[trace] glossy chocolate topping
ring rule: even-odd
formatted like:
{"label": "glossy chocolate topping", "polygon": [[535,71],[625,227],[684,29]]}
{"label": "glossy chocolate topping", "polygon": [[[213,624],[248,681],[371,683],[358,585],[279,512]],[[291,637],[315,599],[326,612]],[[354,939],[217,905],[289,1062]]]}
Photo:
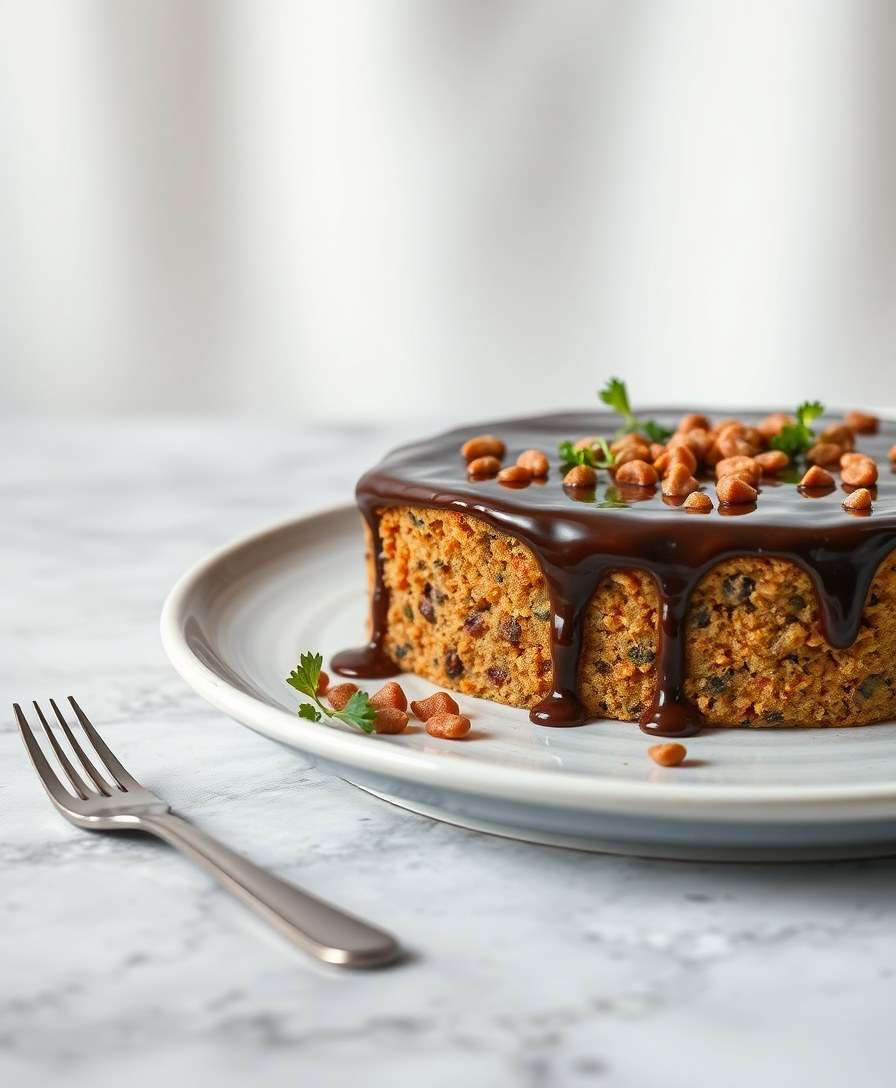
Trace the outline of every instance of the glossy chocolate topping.
{"label": "glossy chocolate topping", "polygon": [[[896,546],[896,476],[887,455],[896,438],[896,426],[882,422],[880,434],[857,436],[856,449],[877,461],[879,472],[872,512],[863,517],[843,510],[841,503],[851,488],[840,483],[828,492],[805,494],[796,487],[803,469],[787,470],[776,479],[763,479],[755,505],[718,507],[705,515],[683,512],[680,499],[665,499],[659,491],[615,484],[610,474],[601,470],[595,491],[565,491],[556,454],[558,442],[591,434],[613,434],[618,418],[596,412],[555,415],[470,426],[396,449],[357,483],[357,501],[373,535],[377,560],[372,603],[372,638],[368,645],[336,655],[331,666],[342,675],[361,678],[388,677],[402,671],[383,651],[389,597],[382,575],[378,529],[379,512],[388,507],[414,505],[472,515],[524,542],[534,553],[546,578],[553,614],[552,631],[553,691],[529,712],[533,723],[556,726],[583,724],[587,717],[576,692],[583,615],[604,574],[615,567],[648,570],[657,584],[660,603],[657,690],[640,723],[645,732],[671,736],[689,735],[699,728],[699,714],[684,698],[684,623],[691,594],[705,573],[721,560],[740,555],[778,557],[795,563],[809,574],[817,594],[825,637],[835,647],[848,647],[857,636],[867,593],[879,564]],[[491,432],[507,443],[506,464],[513,464],[521,451],[535,447],[548,453],[552,466],[547,482],[512,488],[493,480],[469,481],[459,449],[465,440]],[[673,428],[681,412],[651,412],[652,417]],[[703,486],[716,502],[715,490],[708,479]],[[740,413],[746,424],[761,417]],[[816,422],[819,431],[834,418]]]}

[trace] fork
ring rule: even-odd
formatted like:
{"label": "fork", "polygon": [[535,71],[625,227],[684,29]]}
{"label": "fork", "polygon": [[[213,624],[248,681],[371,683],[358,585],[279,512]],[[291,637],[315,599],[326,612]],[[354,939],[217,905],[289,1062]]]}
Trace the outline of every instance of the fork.
{"label": "fork", "polygon": [[[97,769],[53,699],[50,703],[82,771],[76,770],[36,701],[32,704],[74,793],[65,787],[49,763],[19,704],[13,704],[17,721],[32,764],[52,803],[69,821],[82,828],[101,831],[142,830],[166,841],[209,872],[225,887],[293,943],[325,963],[354,967],[376,967],[396,960],[403,952],[394,937],[272,875],[172,812],[168,804],[137,781],[116,758],[73,697],[68,700],[96,755],[116,785],[112,785]],[[84,781],[83,773],[93,782],[91,787]]]}

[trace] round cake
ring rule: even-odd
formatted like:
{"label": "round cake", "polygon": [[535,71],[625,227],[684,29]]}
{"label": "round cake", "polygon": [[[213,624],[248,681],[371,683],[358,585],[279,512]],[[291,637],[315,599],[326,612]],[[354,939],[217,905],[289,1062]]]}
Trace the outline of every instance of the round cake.
{"label": "round cake", "polygon": [[715,423],[706,417],[653,413],[669,435],[628,434],[608,445],[595,435],[612,435],[620,421],[609,413],[589,412],[516,419],[468,427],[396,449],[359,481],[356,495],[366,526],[371,605],[369,643],[336,655],[331,667],[343,676],[369,678],[412,672],[451,689],[529,710],[533,723],[572,726],[598,717],[634,721],[653,734],[688,735],[704,724],[753,727],[860,725],[896,717],[896,471],[892,465],[896,428],[869,418],[817,421],[820,433],[809,448],[786,454],[793,417],[746,415]]}

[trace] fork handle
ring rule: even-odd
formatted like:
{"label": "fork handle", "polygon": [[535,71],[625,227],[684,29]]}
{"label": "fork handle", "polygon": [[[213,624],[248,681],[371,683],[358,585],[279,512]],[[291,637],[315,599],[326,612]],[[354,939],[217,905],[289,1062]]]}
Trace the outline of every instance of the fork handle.
{"label": "fork handle", "polygon": [[262,869],[243,856],[172,812],[141,816],[140,827],[170,844],[204,868],[224,886],[294,944],[326,963],[356,967],[375,967],[394,961],[401,953],[401,948],[392,936],[327,903]]}

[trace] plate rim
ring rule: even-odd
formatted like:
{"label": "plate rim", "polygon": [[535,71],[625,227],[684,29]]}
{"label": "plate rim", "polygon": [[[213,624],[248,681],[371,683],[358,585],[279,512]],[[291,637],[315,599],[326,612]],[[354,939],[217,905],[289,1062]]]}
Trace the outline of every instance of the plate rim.
{"label": "plate rim", "polygon": [[[542,805],[684,819],[709,818],[773,822],[785,817],[811,823],[831,820],[835,808],[837,818],[855,820],[877,817],[894,815],[879,807],[896,803],[896,781],[824,786],[790,784],[715,785],[681,781],[630,781],[571,771],[556,773],[442,757],[402,748],[399,737],[362,736],[308,722],[239,690],[198,658],[183,635],[190,599],[219,565],[236,561],[264,541],[296,532],[309,523],[357,515],[357,507],[348,501],[317,506],[307,512],[237,536],[194,563],[177,580],[164,601],[159,623],[162,646],[173,668],[192,689],[225,714],[267,736],[328,761],[384,777],[437,788]],[[631,723],[619,723],[621,728],[635,728]],[[806,728],[807,737],[818,731]],[[868,729],[874,726],[840,728]]]}

